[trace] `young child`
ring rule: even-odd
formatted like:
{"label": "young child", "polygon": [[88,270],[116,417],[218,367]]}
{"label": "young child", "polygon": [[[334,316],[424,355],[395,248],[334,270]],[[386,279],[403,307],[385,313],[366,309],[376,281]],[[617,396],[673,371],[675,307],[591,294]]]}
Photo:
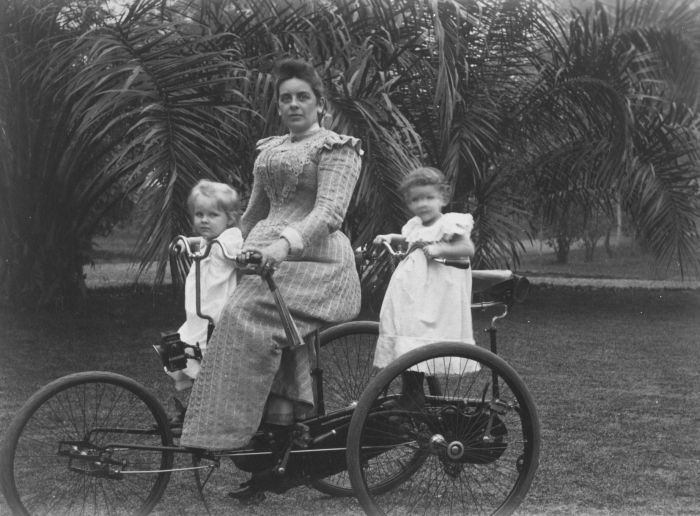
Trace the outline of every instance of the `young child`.
{"label": "young child", "polygon": [[[234,256],[241,251],[243,240],[241,232],[236,226],[239,216],[239,197],[234,189],[223,183],[201,180],[193,188],[188,198],[188,206],[195,234],[201,237],[200,250],[214,239],[221,243],[228,254]],[[201,313],[212,317],[214,323],[218,322],[222,308],[236,286],[237,279],[233,260],[226,258],[218,244],[213,244],[209,255],[200,261],[200,299]],[[185,282],[185,302],[186,320],[178,330],[181,341],[187,344],[194,345],[198,344],[204,354],[207,344],[208,320],[198,316],[196,308],[196,275],[194,264],[190,269]],[[181,391],[191,387],[200,369],[199,361],[189,358],[185,369],[167,373],[174,379],[176,390]]]}
{"label": "young child", "polygon": [[[442,213],[447,197],[447,185],[443,173],[433,167],[420,167],[410,172],[401,183],[400,190],[414,216],[403,227],[400,234],[379,234],[374,240],[375,246],[386,242],[423,248],[409,253],[398,265],[390,280],[380,312],[380,326],[374,361],[376,367],[383,368],[403,354],[419,346],[435,342],[449,340],[474,344],[471,316],[471,270],[453,267],[432,260],[431,258],[471,258],[474,254],[474,246],[470,238],[473,222],[471,214],[455,213]],[[440,364],[434,363],[424,370],[404,374],[404,390],[422,393],[423,375],[443,372]],[[454,369],[457,364],[447,364]]]}

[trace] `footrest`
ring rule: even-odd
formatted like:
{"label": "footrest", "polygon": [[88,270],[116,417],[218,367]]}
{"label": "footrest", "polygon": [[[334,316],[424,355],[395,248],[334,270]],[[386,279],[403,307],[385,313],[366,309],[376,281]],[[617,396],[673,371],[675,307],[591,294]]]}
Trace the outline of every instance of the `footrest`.
{"label": "footrest", "polygon": [[[194,346],[183,343],[180,339],[179,333],[161,333],[161,343],[153,345],[153,347],[167,371],[172,372],[187,368],[187,360],[190,359],[202,360],[202,352],[198,345]],[[185,351],[189,348],[193,349],[193,354],[189,354]]]}

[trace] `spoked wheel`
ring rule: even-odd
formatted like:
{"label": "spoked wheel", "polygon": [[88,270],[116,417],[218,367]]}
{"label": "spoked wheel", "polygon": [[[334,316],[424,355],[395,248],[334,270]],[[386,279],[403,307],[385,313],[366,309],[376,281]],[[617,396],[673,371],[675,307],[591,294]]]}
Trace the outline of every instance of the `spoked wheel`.
{"label": "spoked wheel", "polygon": [[363,392],[376,372],[373,368],[374,351],[378,335],[378,323],[370,321],[356,321],[333,326],[320,334],[320,365],[323,370],[322,384],[325,409],[326,414],[356,405]]}
{"label": "spoked wheel", "polygon": [[[518,374],[503,359],[484,349],[467,344],[443,342],[424,346],[402,356],[379,373],[364,392],[353,415],[349,431],[347,457],[349,476],[354,490],[365,512],[371,515],[398,514],[509,514],[515,510],[526,495],[538,465],[540,442],[540,426],[534,402]],[[421,458],[420,463],[392,490],[382,493],[373,488],[379,479],[387,478],[394,471],[406,470],[405,456]]]}
{"label": "spoked wheel", "polygon": [[[369,321],[356,321],[335,326],[323,331],[320,336],[320,365],[323,370],[322,389],[326,414],[356,406],[361,395],[376,372],[373,368],[374,351],[378,334],[378,323]],[[322,492],[334,496],[354,496],[347,471],[343,471],[334,475],[312,482],[313,487]],[[344,453],[340,452],[340,461],[344,461]]]}
{"label": "spoked wheel", "polygon": [[170,473],[156,471],[172,468],[173,451],[147,449],[172,445],[172,437],[164,410],[156,398],[135,380],[116,374],[105,372],[87,372],[62,377],[47,385],[32,396],[15,416],[5,436],[0,454],[0,479],[6,499],[15,514],[60,516],[58,515],[148,514],[166,489]]}

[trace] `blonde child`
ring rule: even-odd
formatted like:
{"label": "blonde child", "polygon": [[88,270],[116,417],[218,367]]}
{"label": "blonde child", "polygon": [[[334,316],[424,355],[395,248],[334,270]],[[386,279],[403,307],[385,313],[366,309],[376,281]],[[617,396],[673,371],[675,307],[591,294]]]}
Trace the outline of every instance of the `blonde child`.
{"label": "blonde child", "polygon": [[[201,238],[200,249],[215,240],[223,246],[227,254],[235,256],[241,251],[243,240],[241,232],[236,226],[239,218],[239,198],[237,192],[226,184],[202,179],[193,188],[188,198],[188,207],[192,221],[194,233]],[[200,299],[201,313],[211,317],[217,323],[223,307],[236,285],[237,278],[233,261],[225,257],[219,245],[213,244],[207,257],[200,261]],[[198,344],[203,353],[206,349],[208,334],[208,320],[198,316],[196,308],[196,276],[194,265],[190,270],[185,282],[185,302],[186,320],[178,330],[180,341],[193,346]],[[181,391],[191,387],[199,372],[200,366],[198,360],[188,359],[186,368],[175,372],[168,372],[175,382],[176,390]],[[170,421],[176,423],[182,421]]]}
{"label": "blonde child", "polygon": [[[433,167],[420,167],[410,172],[401,183],[400,190],[413,216],[403,227],[400,234],[381,234],[374,239],[375,246],[386,242],[418,249],[408,254],[398,265],[390,280],[380,313],[380,326],[374,361],[376,367],[383,368],[403,354],[427,343],[449,340],[474,344],[471,316],[471,270],[457,268],[437,262],[431,258],[471,258],[474,254],[474,246],[470,238],[473,222],[472,215],[461,213],[441,213],[447,201],[447,185],[443,173]],[[404,389],[416,394],[422,394],[423,374],[433,374],[447,367],[465,367],[464,365],[431,363],[418,367],[418,371],[404,374]]]}

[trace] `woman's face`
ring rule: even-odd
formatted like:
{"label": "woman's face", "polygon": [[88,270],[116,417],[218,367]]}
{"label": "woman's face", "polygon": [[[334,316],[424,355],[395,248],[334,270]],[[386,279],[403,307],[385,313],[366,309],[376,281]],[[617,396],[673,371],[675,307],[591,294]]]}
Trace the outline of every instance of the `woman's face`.
{"label": "woman's face", "polygon": [[308,130],[314,125],[318,123],[318,117],[323,108],[322,101],[316,97],[311,87],[306,81],[296,78],[290,78],[280,84],[279,88],[278,107],[278,112],[282,120],[285,124],[292,134],[301,134]]}

